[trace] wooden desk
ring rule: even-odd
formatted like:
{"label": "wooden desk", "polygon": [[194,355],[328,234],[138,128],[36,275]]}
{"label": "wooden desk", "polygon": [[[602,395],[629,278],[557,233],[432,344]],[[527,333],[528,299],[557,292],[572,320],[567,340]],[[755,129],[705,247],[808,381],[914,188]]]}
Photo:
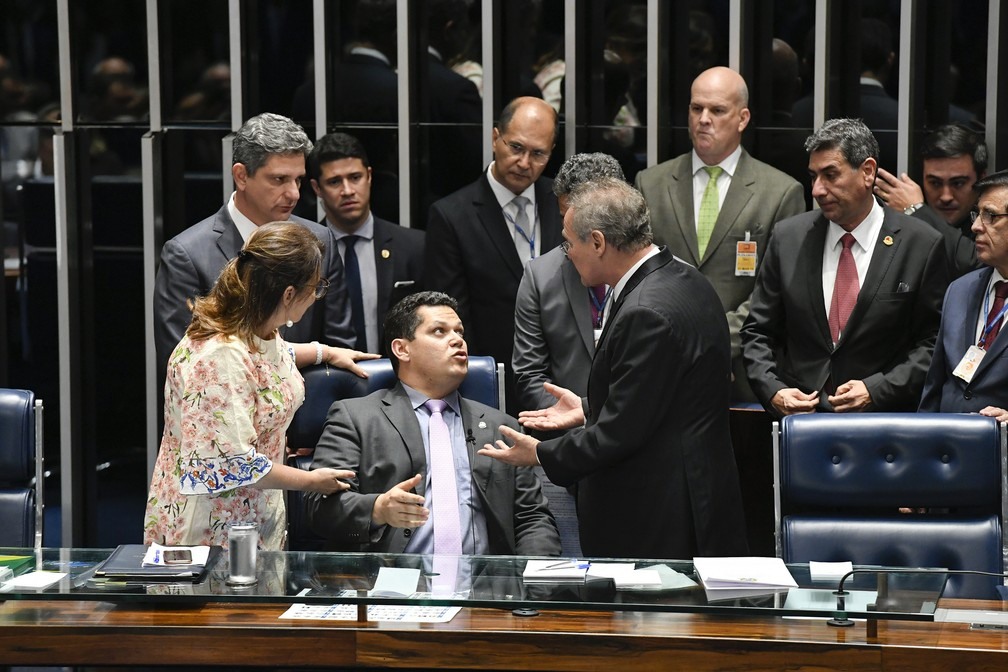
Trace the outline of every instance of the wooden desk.
{"label": "wooden desk", "polygon": [[[1008,670],[1008,632],[970,630],[967,624],[894,621],[879,621],[877,638],[868,638],[864,621],[850,628],[829,628],[823,620],[629,612],[544,611],[535,618],[514,617],[509,611],[464,608],[451,623],[430,625],[370,624],[277,620],[284,609],[282,605],[218,604],[173,608],[162,605],[112,604],[107,602],[9,601],[0,604],[0,663],[11,665],[252,665],[270,667],[360,666],[370,668],[441,668],[591,670],[757,670],[768,669],[961,671]],[[1004,610],[1002,603],[943,600],[941,607]]]}

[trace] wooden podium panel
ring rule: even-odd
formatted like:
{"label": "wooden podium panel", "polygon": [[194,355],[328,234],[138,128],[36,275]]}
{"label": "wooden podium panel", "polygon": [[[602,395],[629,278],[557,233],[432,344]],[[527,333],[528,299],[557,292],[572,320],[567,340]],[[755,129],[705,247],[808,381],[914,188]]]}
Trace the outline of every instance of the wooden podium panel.
{"label": "wooden podium panel", "polygon": [[[8,601],[0,604],[0,662],[9,665],[247,665],[274,668],[353,667],[398,669],[415,667],[483,669],[592,670],[777,670],[784,669],[847,670],[1008,670],[1008,631],[970,631],[968,624],[895,621],[878,621],[878,637],[869,637],[865,621],[848,628],[829,628],[824,620],[637,612],[543,611],[536,617],[519,617],[506,610],[464,609],[448,624],[405,624],[279,620],[283,605],[223,604],[172,607],[123,603],[59,601]],[[1003,610],[1002,604],[946,600],[941,606]]]}

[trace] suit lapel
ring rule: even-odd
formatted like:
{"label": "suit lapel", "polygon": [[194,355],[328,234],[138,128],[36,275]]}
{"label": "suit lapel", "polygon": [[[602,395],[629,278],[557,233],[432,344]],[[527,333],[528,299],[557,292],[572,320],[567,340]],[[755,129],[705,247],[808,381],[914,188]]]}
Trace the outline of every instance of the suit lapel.
{"label": "suit lapel", "polygon": [[632,292],[647,276],[675,259],[667,247],[663,247],[658,254],[651,257],[630,277],[613,306],[610,313],[605,319],[605,327],[600,337],[596,352],[600,349],[604,340],[626,299]]}
{"label": "suit lapel", "polygon": [[[427,465],[423,438],[421,434],[415,412],[402,385],[397,383],[395,387],[385,393],[381,399],[381,409],[401,438],[403,447],[409,453],[413,468],[412,473],[426,473]],[[416,490],[418,495],[425,496],[425,478],[421,480]],[[391,450],[392,446],[383,446]]]}
{"label": "suit lapel", "polygon": [[[466,443],[473,483],[479,489],[481,498],[486,502],[486,492],[490,477],[495,461],[491,458],[479,455],[476,451],[488,443],[492,444],[496,436],[497,427],[486,421],[484,413],[475,408],[473,404],[459,395],[459,400],[464,432],[467,438]],[[475,440],[467,440],[470,435]]]}
{"label": "suit lapel", "polygon": [[216,219],[214,227],[214,231],[219,233],[216,243],[219,250],[224,256],[227,261],[237,256],[243,246],[244,242],[225,205],[218,213]]}
{"label": "suit lapel", "polygon": [[958,349],[956,355],[961,357],[971,345],[976,345],[977,323],[981,316],[984,294],[993,272],[993,268],[987,268],[974,278],[967,290],[967,297],[965,309],[962,319],[957,320],[956,331],[956,345]]}
{"label": "suit lapel", "polygon": [[375,217],[374,222],[374,235],[373,248],[375,259],[377,294],[377,306],[388,306],[393,284],[395,262],[394,255],[396,251],[393,247],[393,238],[387,228],[391,225]]}
{"label": "suit lapel", "polygon": [[505,264],[516,280],[520,280],[523,269],[513,239],[509,234],[503,211],[490,185],[485,173],[481,182],[482,188],[473,201],[473,206],[480,224],[497,250]]}
{"label": "suit lapel", "polygon": [[540,256],[548,252],[559,245],[562,239],[562,224],[559,214],[559,207],[550,188],[545,180],[541,179],[535,183],[536,207],[540,225]]}
{"label": "suit lapel", "polygon": [[710,257],[733,228],[743,209],[753,197],[754,193],[751,188],[755,181],[755,176],[751,170],[748,154],[743,150],[735,173],[732,177],[728,191],[721,207],[704,256],[705,259]]}
{"label": "suit lapel", "polygon": [[590,310],[585,310],[585,305],[588,301],[587,290],[582,283],[575,267],[569,260],[564,259],[561,263],[560,270],[566,295],[569,302],[577,329],[587,350],[590,355],[594,353],[594,334]]}
{"label": "suit lapel", "polygon": [[679,170],[673,172],[671,181],[668,187],[669,197],[675,217],[676,222],[680,228],[681,235],[686,242],[689,253],[691,257],[689,261],[696,267],[700,266],[694,209],[693,192],[690,153],[683,157]]}
{"label": "suit lapel", "polygon": [[830,223],[820,214],[813,223],[809,234],[806,238],[803,249],[799,252],[801,258],[805,260],[807,270],[805,283],[808,293],[808,303],[811,307],[812,317],[822,338],[832,347],[832,342],[823,294],[822,263],[827,230]]}

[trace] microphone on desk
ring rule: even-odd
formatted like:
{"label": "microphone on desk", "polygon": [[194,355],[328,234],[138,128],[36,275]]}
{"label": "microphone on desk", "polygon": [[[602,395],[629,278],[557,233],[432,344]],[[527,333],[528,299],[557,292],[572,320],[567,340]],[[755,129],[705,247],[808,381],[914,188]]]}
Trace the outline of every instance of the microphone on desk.
{"label": "microphone on desk", "polygon": [[842,576],[839,581],[837,590],[832,592],[837,596],[837,609],[833,617],[827,621],[828,625],[836,627],[848,627],[854,625],[853,621],[848,618],[845,603],[845,597],[850,594],[844,590],[844,584],[848,578],[857,574],[873,574],[878,575],[879,583],[878,590],[879,598],[886,599],[888,590],[888,574],[926,574],[969,575],[1008,578],[1008,574],[975,570],[960,570],[933,568],[880,568],[853,569]]}

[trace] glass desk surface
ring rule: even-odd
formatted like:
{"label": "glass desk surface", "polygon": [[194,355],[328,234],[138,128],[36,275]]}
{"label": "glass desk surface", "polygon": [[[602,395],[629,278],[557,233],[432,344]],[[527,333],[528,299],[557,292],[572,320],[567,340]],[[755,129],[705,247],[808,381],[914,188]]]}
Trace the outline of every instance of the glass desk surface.
{"label": "glass desk surface", "polygon": [[[653,587],[617,590],[613,579],[591,577],[573,582],[524,582],[522,575],[528,558],[511,556],[466,556],[447,558],[399,554],[307,552],[258,552],[257,583],[247,588],[228,585],[228,559],[226,551],[212,560],[202,581],[195,583],[102,582],[93,573],[114,549],[0,549],[0,556],[27,556],[14,570],[15,577],[37,570],[67,573],[59,582],[42,589],[0,586],[0,599],[41,600],[93,600],[138,603],[191,603],[224,602],[331,604],[337,603],[483,607],[511,609],[569,609],[803,616],[833,616],[839,611],[835,592],[838,580],[812,582],[807,564],[787,565],[799,589],[756,589],[725,599],[705,592],[690,561],[628,560],[592,560],[593,564],[605,562],[634,563],[639,570],[664,565],[660,571],[668,578],[673,571],[691,578],[697,584],[681,588]],[[855,566],[870,571],[847,578],[844,610],[848,617],[931,621],[947,577],[944,573]],[[421,570],[416,592],[410,595],[369,595],[382,568],[409,568]],[[432,562],[456,564],[455,592],[432,592],[431,582],[439,575],[431,571]]]}

